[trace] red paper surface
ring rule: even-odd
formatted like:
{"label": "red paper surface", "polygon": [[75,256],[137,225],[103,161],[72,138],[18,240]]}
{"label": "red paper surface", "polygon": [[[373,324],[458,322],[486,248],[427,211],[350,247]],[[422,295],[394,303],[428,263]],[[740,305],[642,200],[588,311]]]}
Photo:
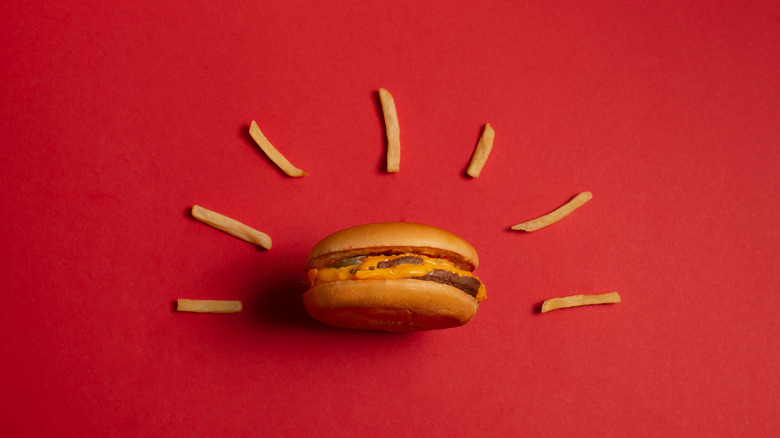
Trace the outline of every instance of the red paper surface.
{"label": "red paper surface", "polygon": [[[7,436],[687,436],[780,436],[780,397],[778,183],[780,132],[780,9],[776,2],[522,2],[125,2],[28,1],[0,4],[2,236],[6,253],[0,265],[4,297],[0,315],[0,421]],[[310,248],[328,233],[355,224],[389,220],[415,221],[440,226],[463,236],[478,249],[488,296],[472,323],[458,329],[401,335],[334,329],[309,319],[301,303],[303,264]],[[271,234],[275,247],[265,252],[193,220],[188,211],[197,203]],[[385,142],[377,89],[390,89],[398,108],[402,148],[400,173],[383,173]],[[595,198],[562,222],[534,233],[510,232],[509,226],[549,212],[585,189]],[[620,291],[623,303],[538,313],[540,302],[553,296]],[[246,131],[255,119],[270,141],[309,176],[287,178],[253,144]],[[232,316],[175,313],[176,298],[240,299],[245,310]],[[479,179],[463,174],[485,122],[496,129],[495,147]]]}

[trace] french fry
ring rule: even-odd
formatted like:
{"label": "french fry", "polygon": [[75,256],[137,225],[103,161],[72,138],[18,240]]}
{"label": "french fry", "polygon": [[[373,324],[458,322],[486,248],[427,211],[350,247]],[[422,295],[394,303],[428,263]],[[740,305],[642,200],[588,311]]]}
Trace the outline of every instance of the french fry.
{"label": "french fry", "polygon": [[299,177],[306,176],[307,173],[291,164],[266,138],[260,129],[257,123],[253,120],[250,125],[249,132],[250,135],[267,156],[287,175],[293,177]]}
{"label": "french fry", "polygon": [[236,313],[242,311],[242,302],[237,300],[203,300],[177,299],[177,311],[184,312],[207,313]]}
{"label": "french fry", "polygon": [[193,205],[191,212],[193,217],[197,220],[238,238],[266,249],[270,250],[272,246],[272,241],[270,236],[233,219],[220,214],[197,205]]}
{"label": "french fry", "polygon": [[487,160],[492,149],[495,133],[494,129],[487,123],[484,128],[481,136],[476,147],[467,170],[468,175],[475,178],[479,176],[483,167]]}
{"label": "french fry", "polygon": [[387,141],[387,173],[394,173],[399,171],[400,163],[400,129],[398,121],[397,113],[393,97],[386,89],[380,88],[379,95],[383,111]]}
{"label": "french fry", "polygon": [[570,201],[552,212],[536,219],[518,224],[511,227],[512,230],[519,230],[529,232],[537,230],[553,224],[567,216],[590,200],[593,196],[591,192],[587,191],[579,194]]}
{"label": "french fry", "polygon": [[620,295],[616,292],[607,293],[598,295],[577,295],[548,299],[542,304],[541,313],[545,313],[554,310],[566,308],[590,305],[619,303],[621,300]]}

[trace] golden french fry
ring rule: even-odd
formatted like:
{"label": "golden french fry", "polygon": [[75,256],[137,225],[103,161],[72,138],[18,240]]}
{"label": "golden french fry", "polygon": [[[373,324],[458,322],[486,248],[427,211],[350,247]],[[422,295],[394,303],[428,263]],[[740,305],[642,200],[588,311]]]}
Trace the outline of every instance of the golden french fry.
{"label": "golden french fry", "polygon": [[242,302],[237,300],[203,300],[177,299],[177,311],[184,312],[207,313],[236,313],[242,311]]}
{"label": "golden french fry", "polygon": [[249,132],[250,135],[267,156],[282,170],[289,176],[294,177],[299,177],[306,176],[307,173],[291,164],[266,138],[260,129],[257,123],[253,120],[250,125]]}
{"label": "golden french fry", "polygon": [[510,228],[513,230],[520,230],[528,232],[534,231],[550,225],[562,219],[567,216],[590,200],[593,196],[591,192],[587,191],[579,194],[570,201],[552,212],[536,219],[515,225]]}
{"label": "golden french fry", "polygon": [[393,97],[386,89],[380,88],[379,95],[383,111],[387,141],[387,172],[394,173],[399,171],[400,161],[400,129],[398,121],[397,113]]}
{"label": "golden french fry", "polygon": [[197,205],[192,207],[192,216],[197,220],[229,234],[243,240],[269,250],[271,249],[272,243],[270,236],[233,219],[220,214]]}
{"label": "golden french fry", "polygon": [[612,292],[598,295],[576,295],[549,299],[544,302],[541,309],[541,313],[545,313],[554,310],[566,308],[590,305],[619,303],[621,300],[620,295],[616,292]]}
{"label": "golden french fry", "polygon": [[495,133],[494,129],[487,123],[484,128],[481,136],[476,147],[467,170],[468,175],[475,178],[479,176],[482,169],[487,160],[492,149]]}

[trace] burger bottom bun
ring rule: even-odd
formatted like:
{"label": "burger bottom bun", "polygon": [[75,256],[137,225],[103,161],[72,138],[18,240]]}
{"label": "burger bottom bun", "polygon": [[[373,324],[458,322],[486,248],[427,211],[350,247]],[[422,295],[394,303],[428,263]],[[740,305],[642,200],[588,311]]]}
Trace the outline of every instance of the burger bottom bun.
{"label": "burger bottom bun", "polygon": [[452,286],[423,280],[409,279],[379,279],[377,280],[350,280],[322,283],[308,290],[303,296],[304,305],[312,317],[329,325],[346,328],[400,332],[442,329],[464,325],[472,319],[478,309],[478,304],[475,298]]}

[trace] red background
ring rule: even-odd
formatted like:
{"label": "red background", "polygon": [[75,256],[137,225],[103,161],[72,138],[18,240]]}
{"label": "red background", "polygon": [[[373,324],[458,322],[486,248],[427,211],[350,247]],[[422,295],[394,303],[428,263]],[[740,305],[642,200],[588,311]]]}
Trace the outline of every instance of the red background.
{"label": "red background", "polygon": [[[712,2],[429,2],[388,2],[137,2],[5,1],[0,6],[2,237],[0,332],[0,420],[8,436],[707,436],[780,437],[780,293],[778,217],[780,122],[780,7],[774,1]],[[310,319],[301,305],[303,266],[308,250],[324,235],[353,224],[387,220],[419,221],[449,229],[473,243],[481,255],[480,275],[489,293],[474,321],[460,329],[403,335],[331,329]],[[270,233],[275,247],[265,252],[190,219],[188,212],[196,203]],[[382,86],[392,91],[399,113],[402,147],[401,172],[384,174],[384,132],[376,91]],[[585,189],[595,198],[561,223],[533,233],[511,232],[509,226],[549,212]],[[620,291],[624,303],[537,314],[540,301],[553,296]],[[256,119],[266,135],[308,177],[285,177],[247,138],[249,121]],[[245,310],[231,316],[174,313],[176,298],[241,299]],[[496,129],[495,146],[480,178],[463,175],[484,123]]]}

